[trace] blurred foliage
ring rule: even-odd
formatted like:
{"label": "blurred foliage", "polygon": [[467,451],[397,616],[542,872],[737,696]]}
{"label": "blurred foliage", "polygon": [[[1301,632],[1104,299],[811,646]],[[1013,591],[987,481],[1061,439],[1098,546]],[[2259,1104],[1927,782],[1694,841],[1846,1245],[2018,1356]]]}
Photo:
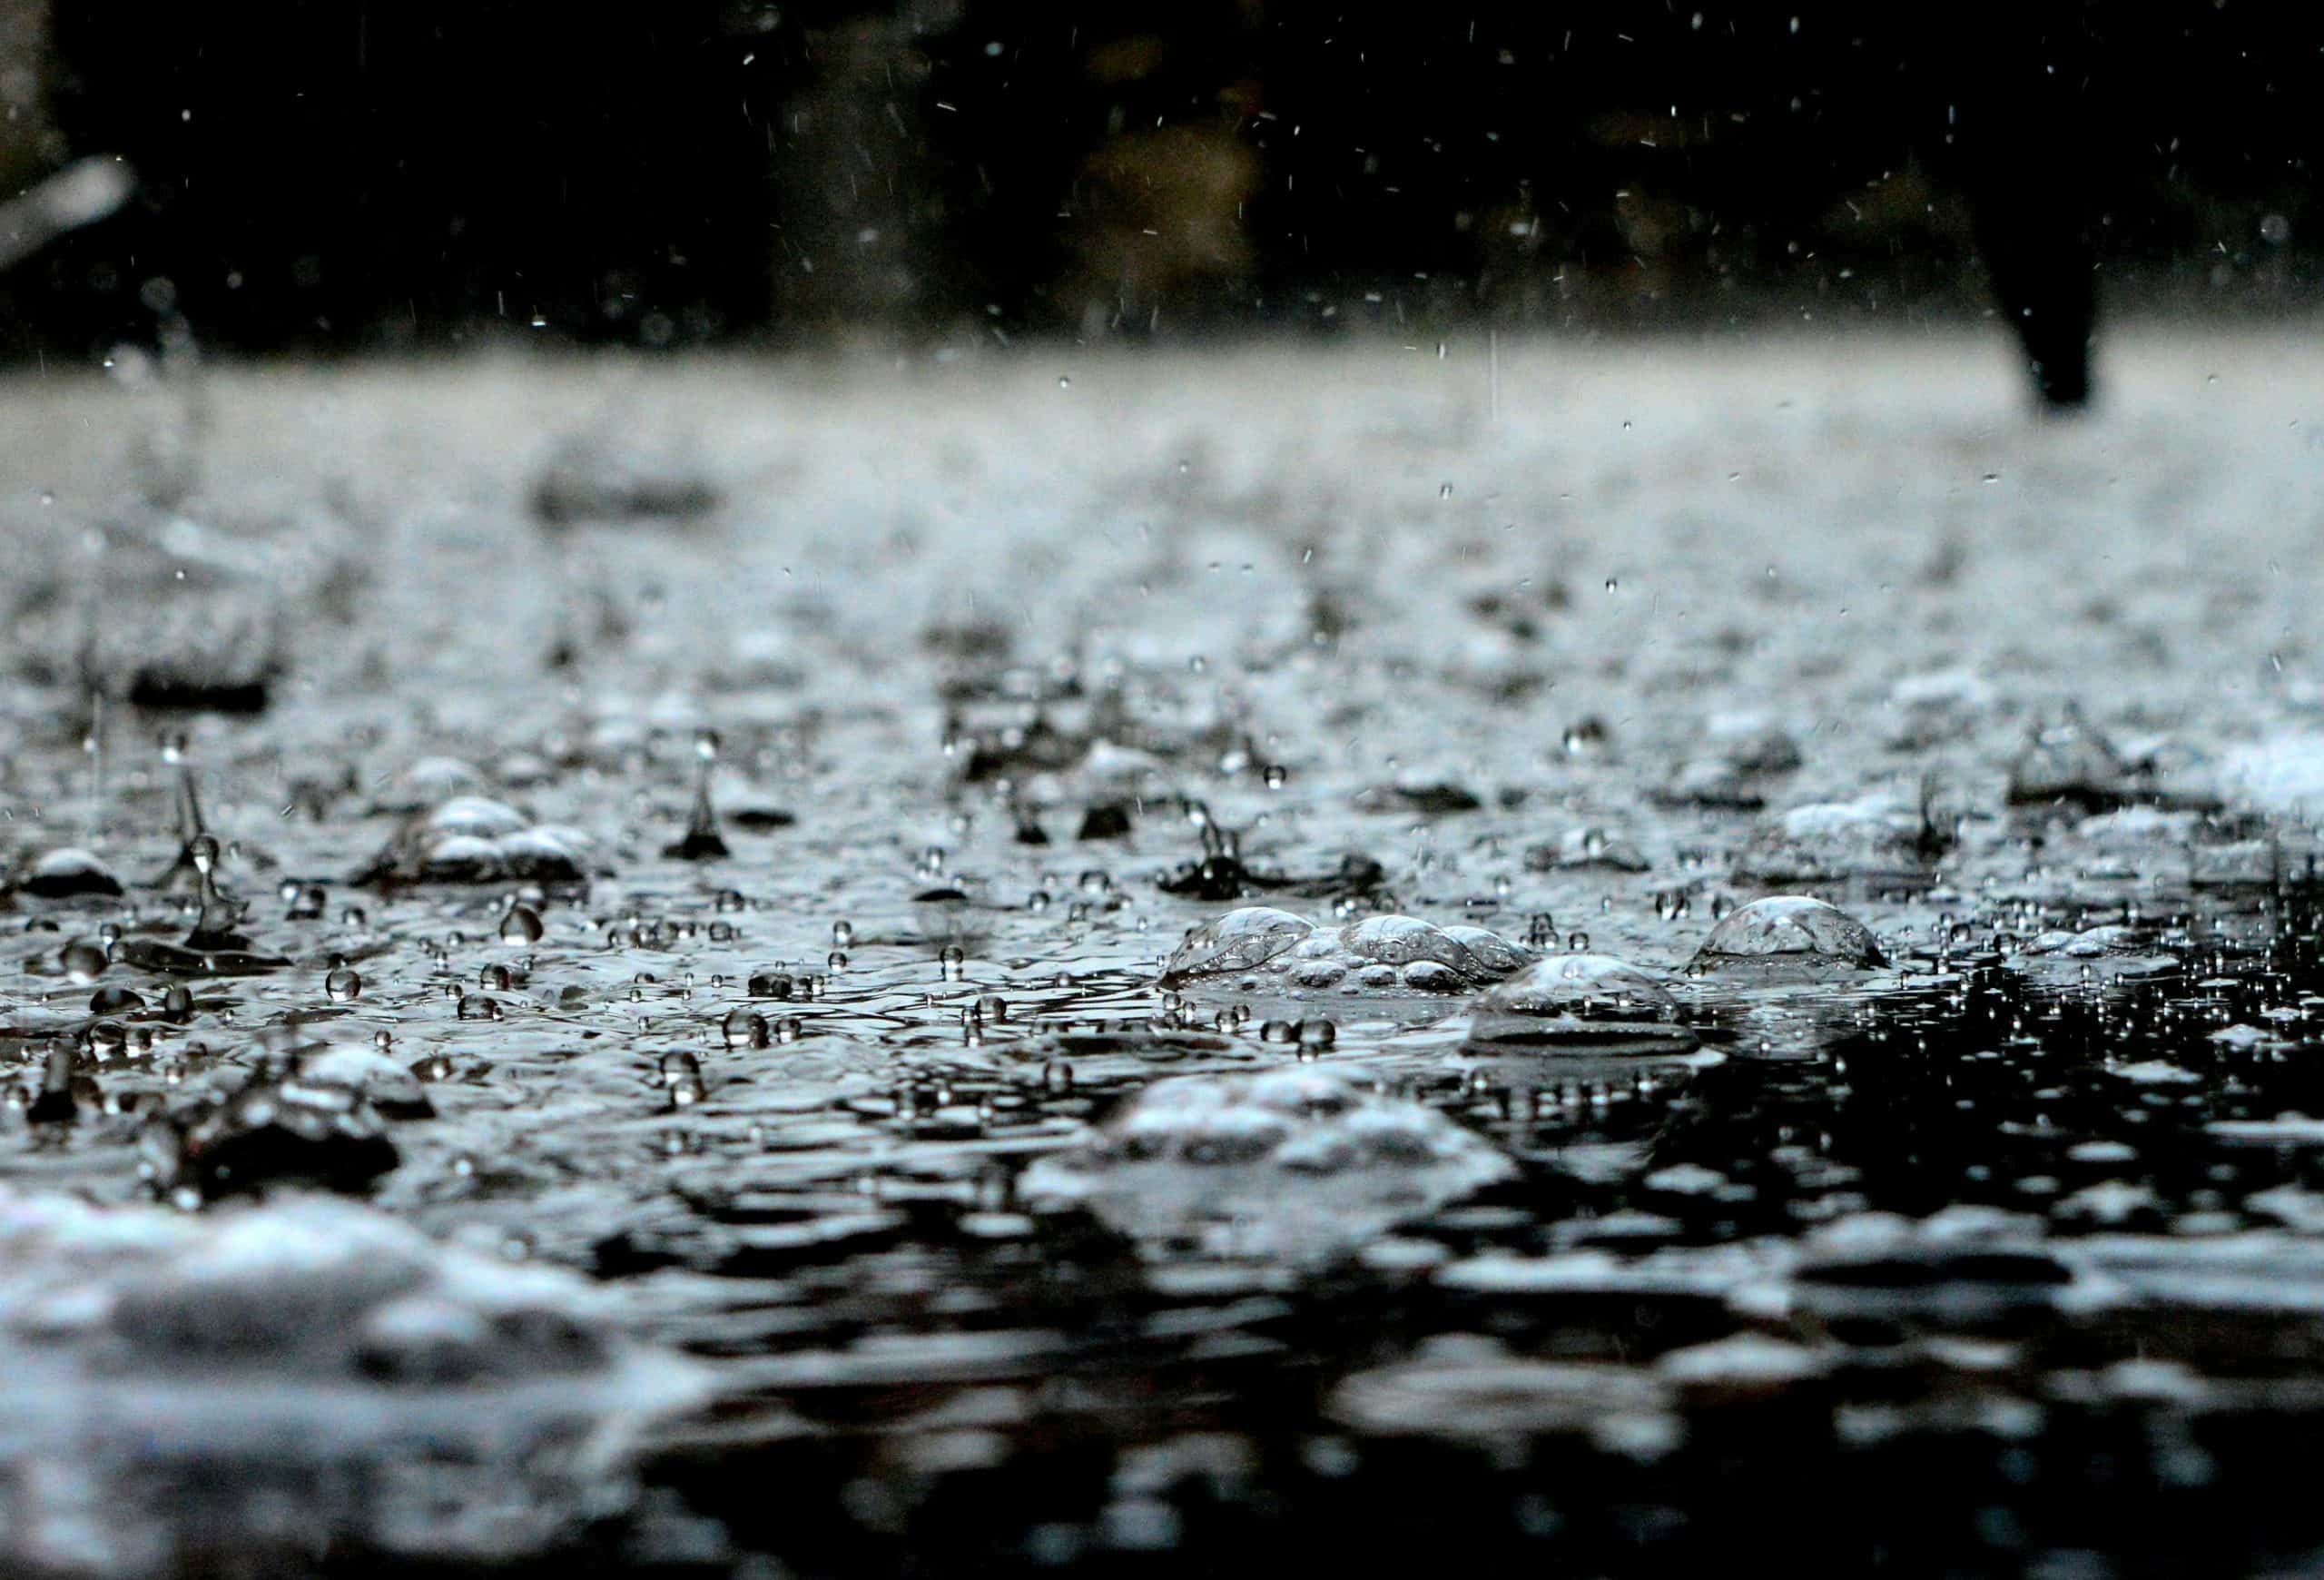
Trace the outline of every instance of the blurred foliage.
{"label": "blurred foliage", "polygon": [[1220,328],[1612,323],[1983,311],[1977,241],[2029,224],[2087,225],[2118,298],[2165,291],[2267,305],[2304,298],[2324,23],[2310,9],[2215,0],[2111,7],[2069,0],[1890,9],[1830,0],[1481,0],[1460,7],[1294,0],[901,0],[895,5],[672,0],[615,13],[533,0],[260,0],[207,8],[143,0],[58,0],[48,27],[32,0],[0,0],[0,178],[17,183],[77,152],[124,153],[146,179],[134,206],[0,280],[5,352],[83,351],[153,330],[144,301],[156,276],[204,339],[243,347],[371,348],[512,331],[662,345],[763,333],[1177,335]]}

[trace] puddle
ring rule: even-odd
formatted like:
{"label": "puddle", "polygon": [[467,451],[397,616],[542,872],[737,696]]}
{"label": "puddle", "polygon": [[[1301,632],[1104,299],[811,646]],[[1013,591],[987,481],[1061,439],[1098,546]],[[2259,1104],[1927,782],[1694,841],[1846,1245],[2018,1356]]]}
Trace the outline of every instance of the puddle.
{"label": "puddle", "polygon": [[0,1341],[20,1382],[0,1407],[0,1553],[25,1571],[133,1576],[263,1566],[606,1562],[683,1575],[1113,1569],[1133,1554],[1374,1567],[1440,1560],[1446,1530],[1491,1564],[1633,1574],[1719,1559],[1807,1486],[1838,1513],[1797,1538],[1802,1564],[1865,1568],[1870,1506],[1933,1568],[2102,1574],[2304,1562],[2324,1533],[2289,1479],[2324,1433],[2324,990],[2312,802],[2324,690],[2309,640],[2313,523],[2284,503],[2323,368],[2303,351],[2128,339],[2091,420],[2023,424],[2010,372],[1947,342],[1850,352],[1500,348],[1496,416],[1482,356],[1259,354],[893,370],[530,362],[206,376],[202,436],[160,490],[125,464],[154,415],[97,386],[0,390],[30,438],[0,459]]}

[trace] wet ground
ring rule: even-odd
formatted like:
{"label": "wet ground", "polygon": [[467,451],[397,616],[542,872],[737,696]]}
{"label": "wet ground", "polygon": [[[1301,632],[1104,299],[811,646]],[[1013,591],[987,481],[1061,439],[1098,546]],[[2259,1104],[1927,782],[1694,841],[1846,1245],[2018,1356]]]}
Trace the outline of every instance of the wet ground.
{"label": "wet ground", "polygon": [[1769,1545],[1801,1570],[2080,1575],[2282,1570],[2324,1565],[2308,1457],[2324,1441],[2324,908],[2308,805],[2324,798],[2324,662],[2312,631],[2324,523],[2324,356],[2290,331],[2119,341],[2101,413],[2036,424],[1997,343],[1949,336],[1705,349],[1675,341],[915,363],[508,361],[18,378],[0,392],[0,1567],[28,1574],[295,1573],[405,1562],[760,1575],[1464,1562],[1481,1572],[1648,1573]]}

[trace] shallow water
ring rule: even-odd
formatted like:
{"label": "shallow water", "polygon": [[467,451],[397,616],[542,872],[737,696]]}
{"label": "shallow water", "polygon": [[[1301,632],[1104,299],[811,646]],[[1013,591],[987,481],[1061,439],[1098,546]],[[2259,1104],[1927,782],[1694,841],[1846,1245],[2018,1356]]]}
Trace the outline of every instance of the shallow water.
{"label": "shallow water", "polygon": [[[1476,1561],[1623,1573],[1711,1559],[1771,1529],[1807,1565],[2099,1575],[2303,1562],[2324,1531],[2292,1483],[2324,1424],[2324,1149],[2314,831],[2301,814],[2324,789],[2324,686],[2312,637],[2324,360],[2288,339],[2127,339],[2093,420],[2032,424],[1998,347],[1944,339],[1738,350],[1621,344],[1484,348],[940,365],[533,362],[213,373],[199,390],[25,380],[0,393],[7,627],[0,751],[9,906],[0,935],[0,1207],[70,1218],[13,1244],[0,1337],[43,1386],[109,1391],[70,1436],[0,1417],[0,1550],[11,1568],[124,1575],[404,1559],[806,1574],[1168,1563]],[[195,1265],[252,1246],[259,1299],[216,1308],[235,1367],[183,1379],[184,1338],[132,1341],[164,1251]],[[271,1303],[270,1247],[401,1234],[432,1305]],[[1261,905],[1340,973],[1265,970],[1264,950],[1163,974],[1187,932]],[[502,1324],[480,1267],[542,1270],[555,1329]],[[220,848],[212,893],[183,853],[181,769]],[[498,1401],[511,1429],[473,1441],[446,1400]],[[1871,933],[1797,908],[1733,914],[1770,894],[1818,895]],[[111,868],[122,894],[44,897],[88,875],[68,846]],[[269,1496],[186,1496],[226,1464]],[[190,1426],[158,1446],[135,1423],[146,1404]]]}

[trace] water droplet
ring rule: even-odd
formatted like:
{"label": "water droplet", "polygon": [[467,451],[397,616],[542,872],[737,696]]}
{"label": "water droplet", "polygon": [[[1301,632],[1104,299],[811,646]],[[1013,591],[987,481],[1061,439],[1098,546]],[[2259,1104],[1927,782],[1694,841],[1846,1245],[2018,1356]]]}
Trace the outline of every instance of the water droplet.
{"label": "water droplet", "polygon": [[145,1008],[145,1000],[133,991],[123,986],[100,987],[92,996],[89,1004],[91,1013],[108,1015],[133,1013]]}

